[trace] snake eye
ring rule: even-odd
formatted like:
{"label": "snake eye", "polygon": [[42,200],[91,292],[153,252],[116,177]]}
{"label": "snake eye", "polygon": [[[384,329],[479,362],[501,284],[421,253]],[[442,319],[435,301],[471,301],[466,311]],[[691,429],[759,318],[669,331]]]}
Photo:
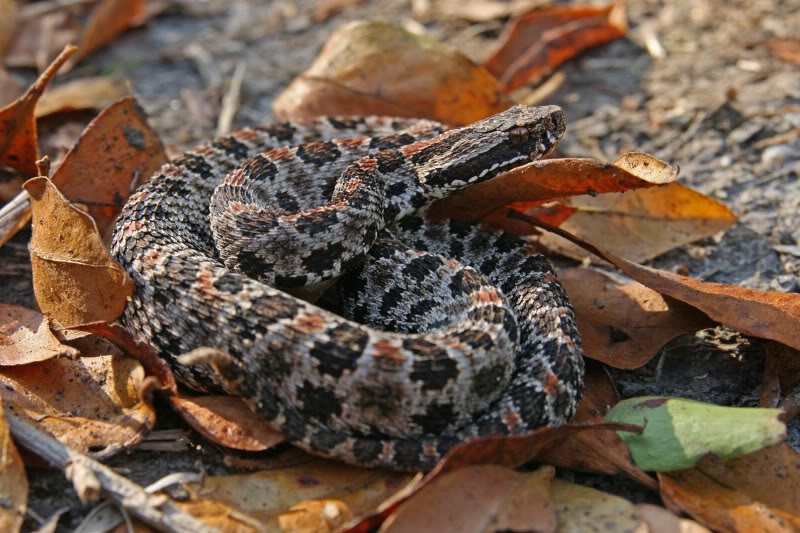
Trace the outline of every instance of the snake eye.
{"label": "snake eye", "polygon": [[529,138],[529,133],[528,129],[524,127],[519,126],[514,128],[509,131],[509,138],[513,144],[520,144],[526,142]]}

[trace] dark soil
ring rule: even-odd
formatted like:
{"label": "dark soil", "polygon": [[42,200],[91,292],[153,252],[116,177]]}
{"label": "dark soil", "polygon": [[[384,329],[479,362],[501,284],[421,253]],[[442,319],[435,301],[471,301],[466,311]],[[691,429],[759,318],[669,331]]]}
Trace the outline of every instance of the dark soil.
{"label": "dark soil", "polygon": [[[562,105],[570,117],[569,132],[559,148],[561,156],[586,156],[609,161],[630,150],[646,152],[681,166],[680,181],[727,204],[741,219],[731,231],[668,252],[650,263],[667,271],[685,267],[696,278],[759,289],[800,292],[800,137],[764,149],[755,146],[759,141],[800,128],[800,68],[772,56],[763,42],[768,39],[798,37],[800,2],[773,0],[630,0],[628,4],[629,36],[593,50],[563,66],[567,81],[547,103]],[[465,21],[412,12],[411,7],[436,2],[374,1],[350,7],[320,24],[312,21],[316,1],[213,1],[187,3],[116,39],[112,44],[83,61],[70,77],[112,73],[131,80],[136,96],[172,154],[213,137],[221,96],[238,61],[247,64],[241,104],[233,128],[274,120],[271,102],[314,58],[332,30],[351,20],[366,18],[410,25],[457,46],[479,62],[498,36],[500,22],[476,27]],[[763,361],[762,342],[719,327],[670,342],[651,362],[635,372],[611,371],[622,396],[664,394],[735,406],[757,405]],[[175,471],[226,472],[223,450],[189,433],[189,450],[182,452],[137,451],[115,457],[109,464],[144,485]],[[75,527],[86,511],[60,473],[31,471],[31,510],[44,518],[64,505],[71,509],[61,520],[63,532]],[[0,302],[33,306],[26,242],[30,233],[24,232],[0,250]],[[638,501],[657,501],[658,497],[623,479],[578,475],[579,480]],[[158,429],[184,427],[163,407]],[[650,37],[658,39],[667,55],[653,58],[645,44]],[[789,427],[793,444],[800,440],[800,427],[795,423]],[[32,80],[32,73],[14,72],[23,83]]]}

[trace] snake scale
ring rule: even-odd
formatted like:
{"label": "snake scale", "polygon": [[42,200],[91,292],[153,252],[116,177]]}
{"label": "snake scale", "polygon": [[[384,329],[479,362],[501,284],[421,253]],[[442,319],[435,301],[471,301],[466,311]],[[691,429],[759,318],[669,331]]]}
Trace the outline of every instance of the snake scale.
{"label": "snake scale", "polygon": [[[468,126],[449,130],[432,121],[375,117],[322,118],[304,126],[289,122],[245,130],[200,146],[165,166],[129,198],[117,222],[111,252],[132,278],[135,288],[121,321],[168,360],[180,380],[195,389],[223,391],[241,396],[256,413],[301,448],[356,464],[406,470],[428,470],[456,444],[484,435],[525,433],[540,426],[565,422],[573,415],[582,389],[583,371],[582,352],[571,306],[549,263],[523,239],[473,224],[429,219],[425,210],[432,202],[549,153],[564,133],[567,119],[558,107],[518,106]],[[325,309],[285,292],[304,287],[323,288],[338,278],[337,298],[328,298]],[[180,354],[208,346],[222,357],[188,363]]]}

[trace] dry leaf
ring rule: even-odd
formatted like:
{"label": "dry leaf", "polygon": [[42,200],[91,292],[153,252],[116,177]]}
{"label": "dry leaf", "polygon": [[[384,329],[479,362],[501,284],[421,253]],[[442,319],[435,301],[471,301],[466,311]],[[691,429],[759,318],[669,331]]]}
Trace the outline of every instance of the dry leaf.
{"label": "dry leaf", "polygon": [[19,531],[25,518],[27,507],[28,483],[23,462],[12,440],[2,403],[0,401],[0,499],[2,503],[0,507],[0,531],[11,533]]}
{"label": "dry leaf", "polygon": [[250,451],[260,451],[268,449],[284,441],[283,435],[274,430],[260,417],[251,411],[240,398],[227,396],[207,396],[187,397],[175,398],[173,404],[180,414],[194,429],[213,442],[235,449]]}
{"label": "dry leaf", "polygon": [[480,465],[460,469],[439,477],[399,508],[381,527],[381,533],[397,533],[425,531],[456,532],[534,531],[544,533],[556,531],[556,517],[549,493],[549,487],[555,473],[555,468],[545,466],[532,473],[518,473],[506,467],[491,465]]}
{"label": "dry leaf", "polygon": [[599,271],[581,267],[559,272],[558,276],[568,294],[570,302],[575,312],[585,355],[618,368],[631,369],[644,365],[669,341],[681,335],[695,332],[716,325],[707,315],[682,302],[667,298],[637,282],[619,284]]}
{"label": "dry leaf", "polygon": [[346,8],[351,6],[360,4],[364,0],[321,0],[312,13],[312,19],[317,23],[325,21],[332,16],[337,14]]}
{"label": "dry leaf", "polygon": [[559,479],[554,479],[550,486],[550,495],[556,510],[559,527],[559,531],[567,532],[592,531],[619,531],[643,533],[647,531],[644,523],[635,506],[629,501],[622,498],[587,487],[570,483]]}
{"label": "dry leaf", "polygon": [[26,182],[25,187],[31,197],[33,220],[33,230],[29,246],[33,272],[34,295],[41,311],[66,326],[101,320],[113,321],[121,314],[132,291],[132,285],[122,268],[110,259],[91,218],[71,205],[47,178],[39,177]]}
{"label": "dry leaf", "polygon": [[510,106],[493,77],[458,51],[428,37],[410,33],[400,27],[376,22],[354,22],[344,26],[332,34],[321,53],[308,70],[295,79],[273,104],[275,114],[283,119],[300,120],[323,115],[379,115],[429,118],[453,125],[468,124],[504,110]]}
{"label": "dry leaf", "polygon": [[[765,358],[759,407],[782,407],[784,414],[784,420],[789,421],[800,413],[800,408],[794,400],[798,386],[800,386],[800,353],[795,349],[774,341],[769,341],[764,343]],[[782,396],[788,392],[789,396],[782,402]]]}
{"label": "dry leaf", "polygon": [[668,508],[677,513],[685,512],[697,520],[715,531],[727,533],[753,532],[760,531],[773,533],[798,531],[800,527],[800,517],[768,506],[738,490],[724,485],[713,479],[696,468],[679,471],[658,474],[662,499]]}
{"label": "dry leaf", "polygon": [[647,524],[649,529],[647,533],[712,533],[708,529],[692,520],[678,517],[677,515],[661,507],[650,504],[636,504],[636,508],[639,514]]}
{"label": "dry leaf", "polygon": [[769,39],[765,43],[770,53],[774,56],[784,61],[798,65],[800,65],[800,39]]}
{"label": "dry leaf", "polygon": [[19,28],[18,25],[18,8],[16,0],[0,0],[0,56],[2,58],[8,46],[11,42]]}
{"label": "dry leaf", "polygon": [[528,234],[534,232],[536,228],[526,223],[523,228],[505,228],[507,210],[504,206],[510,206],[517,210],[525,210],[553,200],[570,196],[625,191],[670,183],[677,179],[678,169],[647,154],[631,152],[606,165],[591,159],[550,159],[534,162],[515,169],[491,180],[474,185],[434,204],[429,211],[436,217],[473,221],[480,220],[519,234]]}
{"label": "dry leaf", "polygon": [[145,13],[147,0],[100,0],[93,9],[79,42],[79,52],[71,59],[66,68],[72,68],[78,61],[114,39],[120,33],[127,29],[140,23]]}
{"label": "dry leaf", "polygon": [[476,22],[484,22],[500,18],[519,15],[533,8],[548,4],[548,0],[441,0],[435,4],[435,11],[439,16],[460,18]]}
{"label": "dry leaf", "polygon": [[23,92],[21,88],[6,70],[0,66],[0,106],[5,106],[21,95]]}
{"label": "dry leaf", "polygon": [[4,125],[0,133],[0,163],[10,167],[26,177],[36,176],[38,172],[35,163],[39,158],[36,124],[34,117],[34,109],[38,100],[51,80],[66,60],[78,50],[74,47],[67,47],[41,75],[33,85],[20,97],[11,104],[0,110],[0,123]]}
{"label": "dry leaf", "polygon": [[735,489],[769,506],[800,517],[800,455],[785,441],[724,462],[712,456],[704,457],[696,468],[726,487]]}
{"label": "dry leaf", "polygon": [[705,282],[677,274],[640,265],[606,252],[558,228],[546,227],[549,231],[554,232],[609,262],[640,283],[662,294],[684,302],[703,312],[713,320],[743,333],[777,341],[800,350],[800,330],[797,326],[800,321],[800,294],[753,290],[719,283]]}
{"label": "dry leaf", "polygon": [[[75,8],[68,10],[61,10],[33,17],[26,17],[19,27],[15,38],[7,50],[4,59],[5,65],[10,68],[35,68],[41,71],[45,70],[50,60],[68,45],[75,42],[80,32],[80,24],[74,12],[81,8]],[[21,9],[26,10],[31,4],[27,4]]]}
{"label": "dry leaf", "polygon": [[[180,505],[188,512],[221,531],[251,531],[245,524],[259,524],[259,531],[282,531],[278,526],[280,521],[292,524],[292,515],[299,514],[289,509],[302,503],[303,517],[310,522],[325,523],[325,514],[329,509],[333,516],[356,516],[371,511],[381,502],[402,488],[411,478],[411,474],[365,469],[307,455],[299,464],[278,470],[235,475],[206,477],[200,486],[194,484],[186,486],[192,499]],[[334,508],[330,505],[313,505],[312,501],[327,501],[337,501]]]}
{"label": "dry leaf", "polygon": [[129,94],[130,90],[126,81],[105,77],[90,77],[77,79],[52,88],[41,97],[35,109],[35,117],[40,118],[54,113],[82,109],[99,109]]}
{"label": "dry leaf", "polygon": [[623,2],[617,2],[609,7],[597,8],[586,6],[558,6],[530,11],[510,23],[504,34],[499,40],[499,47],[482,65],[495,76],[509,93],[525,84],[529,79],[539,77],[587,49],[623,36],[627,33],[626,19]]}
{"label": "dry leaf", "polygon": [[133,97],[127,97],[113,104],[101,112],[86,128],[78,141],[52,176],[52,182],[70,202],[88,205],[86,209],[96,223],[104,242],[109,242],[114,221],[133,190],[158,170],[168,160],[158,135],[149,127],[145,114]]}
{"label": "dry leaf", "polygon": [[27,308],[5,304],[0,304],[0,366],[10,366],[30,363],[44,360],[59,356],[74,357],[79,353],[75,348],[61,343],[51,332],[49,319],[43,315]]}
{"label": "dry leaf", "polygon": [[[660,187],[631,191],[625,194],[575,197],[566,200],[566,205],[575,209],[571,217],[560,225],[562,229],[590,242],[602,242],[605,250],[635,262],[647,261],[674,248],[729,229],[738,218],[724,205],[679,183],[671,183]],[[581,261],[592,255],[579,247],[553,234],[545,234],[537,242],[550,250]]]}
{"label": "dry leaf", "polygon": [[155,413],[138,397],[137,388],[144,377],[144,371],[137,361],[115,355],[101,355],[83,353],[84,357],[75,360],[60,358],[18,366],[0,368],[0,396],[9,410],[55,436],[63,443],[83,453],[108,456],[124,448],[136,445],[152,427],[155,421]]}

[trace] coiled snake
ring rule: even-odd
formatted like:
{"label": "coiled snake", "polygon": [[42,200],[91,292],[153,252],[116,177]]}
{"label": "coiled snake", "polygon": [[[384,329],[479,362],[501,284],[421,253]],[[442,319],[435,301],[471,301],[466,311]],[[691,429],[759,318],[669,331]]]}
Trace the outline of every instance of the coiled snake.
{"label": "coiled snake", "polygon": [[[168,360],[181,380],[194,388],[235,393],[288,439],[309,451],[363,465],[428,471],[452,446],[479,435],[524,433],[542,425],[560,423],[571,418],[582,390],[582,354],[572,309],[549,264],[522,239],[476,225],[428,220],[424,209],[434,201],[549,153],[563,135],[566,120],[560,108],[519,106],[462,128],[448,130],[430,121],[386,118],[322,119],[304,127],[290,122],[246,130],[198,147],[163,168],[128,199],[115,229],[111,252],[129,273],[136,287],[122,319],[126,326],[152,345]],[[340,276],[340,302],[322,308],[289,295],[283,289],[322,285]],[[201,346],[229,354],[226,364],[182,364],[176,357]]]}

